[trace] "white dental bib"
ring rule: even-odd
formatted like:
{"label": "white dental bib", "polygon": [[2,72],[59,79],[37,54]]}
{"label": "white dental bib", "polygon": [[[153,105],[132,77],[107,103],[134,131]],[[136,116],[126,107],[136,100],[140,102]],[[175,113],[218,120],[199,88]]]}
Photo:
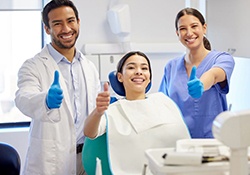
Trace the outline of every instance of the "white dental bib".
{"label": "white dental bib", "polygon": [[130,101],[123,99],[118,101],[110,106],[106,113],[107,119],[107,138],[109,159],[110,167],[114,175],[141,175],[143,170],[144,164],[147,164],[147,160],[145,156],[145,150],[151,148],[157,148],[176,147],[176,140],[190,138],[187,128],[182,118],[181,112],[174,102],[168,97],[161,93],[156,93],[154,94],[148,95],[148,98],[144,100],[138,100]]}

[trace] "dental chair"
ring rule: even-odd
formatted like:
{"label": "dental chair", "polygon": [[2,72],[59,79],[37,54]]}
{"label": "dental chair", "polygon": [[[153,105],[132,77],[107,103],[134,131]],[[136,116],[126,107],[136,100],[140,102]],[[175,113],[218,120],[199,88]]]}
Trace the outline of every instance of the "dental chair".
{"label": "dental chair", "polygon": [[[83,165],[85,170],[88,175],[96,175],[96,158],[99,158],[101,161],[102,175],[112,175],[112,173],[109,166],[108,153],[107,137],[106,133],[101,136],[95,139],[90,139],[86,137],[85,140],[83,149],[82,153],[82,157]],[[122,83],[118,81],[117,77],[116,76],[116,71],[111,71],[108,77],[110,84],[115,93],[123,97],[125,96],[125,90]],[[150,83],[146,88],[146,92],[148,92],[151,87],[151,81]],[[115,97],[112,97],[110,103],[112,103],[116,101]]]}
{"label": "dental chair", "polygon": [[21,167],[20,157],[18,153],[15,149],[15,148],[10,145],[9,144],[0,142],[0,174],[3,175],[19,175],[20,173],[20,165]]}

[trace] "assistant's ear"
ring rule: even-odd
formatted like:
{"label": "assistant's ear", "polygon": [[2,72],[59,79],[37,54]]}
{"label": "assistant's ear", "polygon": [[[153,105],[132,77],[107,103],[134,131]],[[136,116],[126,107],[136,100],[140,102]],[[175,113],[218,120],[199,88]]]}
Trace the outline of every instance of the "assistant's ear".
{"label": "assistant's ear", "polygon": [[177,30],[176,29],[176,34],[179,38],[179,34]]}
{"label": "assistant's ear", "polygon": [[206,22],[203,26],[203,30],[204,34],[206,34],[207,26]]}

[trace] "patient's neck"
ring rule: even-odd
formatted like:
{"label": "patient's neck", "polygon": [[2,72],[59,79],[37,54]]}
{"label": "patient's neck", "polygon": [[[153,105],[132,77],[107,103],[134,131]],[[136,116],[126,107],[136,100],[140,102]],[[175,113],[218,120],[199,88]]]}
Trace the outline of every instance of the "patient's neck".
{"label": "patient's neck", "polygon": [[126,93],[126,99],[129,100],[141,100],[146,98],[146,94],[144,93]]}

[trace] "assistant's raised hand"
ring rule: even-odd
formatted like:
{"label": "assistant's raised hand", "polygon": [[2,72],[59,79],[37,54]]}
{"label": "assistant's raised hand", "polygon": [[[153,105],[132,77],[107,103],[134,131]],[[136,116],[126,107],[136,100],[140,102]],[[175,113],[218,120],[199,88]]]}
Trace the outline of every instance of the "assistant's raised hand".
{"label": "assistant's raised hand", "polygon": [[55,71],[54,76],[54,80],[48,91],[48,93],[46,97],[46,103],[49,109],[59,108],[62,102],[63,98],[63,92],[61,88],[60,89],[59,78],[59,72],[57,71]]}
{"label": "assistant's raised hand", "polygon": [[109,87],[108,83],[106,83],[108,82],[104,83],[104,91],[99,93],[96,99],[96,110],[99,114],[103,114],[105,111],[106,110],[107,110],[110,103],[110,94],[108,89]]}
{"label": "assistant's raised hand", "polygon": [[202,82],[196,77],[196,68],[197,67],[193,66],[191,72],[189,80],[187,84],[188,86],[188,91],[189,95],[193,97],[194,98],[200,98],[202,95],[204,91],[204,87]]}

